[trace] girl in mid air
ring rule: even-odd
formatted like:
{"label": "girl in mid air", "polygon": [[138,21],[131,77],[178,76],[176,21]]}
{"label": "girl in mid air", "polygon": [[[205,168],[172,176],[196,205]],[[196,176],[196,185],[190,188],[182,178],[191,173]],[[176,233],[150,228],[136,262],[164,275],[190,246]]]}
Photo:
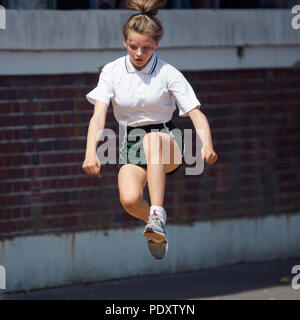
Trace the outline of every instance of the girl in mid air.
{"label": "girl in mid air", "polygon": [[[97,134],[104,129],[108,105],[112,102],[115,117],[119,124],[128,124],[125,128],[127,142],[123,140],[120,149],[126,145],[125,156],[119,165],[118,184],[121,204],[128,213],[137,218],[143,220],[146,224],[143,234],[146,238],[149,250],[154,258],[161,259],[165,257],[168,247],[168,242],[166,236],[166,227],[167,216],[164,206],[165,180],[167,175],[173,174],[181,167],[184,147],[183,142],[183,136],[172,121],[172,116],[177,104],[179,111],[179,116],[190,117],[197,132],[202,132],[200,137],[203,145],[201,151],[203,160],[208,164],[213,164],[218,159],[213,147],[209,125],[205,116],[200,110],[200,104],[191,86],[180,71],[158,57],[155,52],[163,35],[163,29],[161,21],[156,18],[157,11],[165,5],[166,1],[151,0],[147,1],[139,0],[129,0],[125,6],[129,9],[141,11],[131,16],[123,27],[123,42],[128,51],[127,55],[105,65],[102,69],[97,87],[87,94],[88,101],[94,105],[94,113],[89,124],[85,159],[82,168],[87,174],[100,176],[101,164],[96,154],[97,142]],[[136,141],[127,138],[134,129],[140,129],[144,134]],[[143,198],[143,191],[147,183],[151,202],[150,206]],[[138,161],[132,161],[133,150],[138,150]]]}

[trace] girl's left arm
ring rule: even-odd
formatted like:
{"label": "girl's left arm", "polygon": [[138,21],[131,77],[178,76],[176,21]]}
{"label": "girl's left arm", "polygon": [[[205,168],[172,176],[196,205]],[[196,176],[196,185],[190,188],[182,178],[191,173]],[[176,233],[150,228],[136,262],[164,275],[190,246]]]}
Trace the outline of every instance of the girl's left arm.
{"label": "girl's left arm", "polygon": [[208,164],[210,165],[216,162],[218,158],[217,155],[213,149],[213,145],[212,142],[210,129],[209,124],[206,117],[198,108],[193,109],[187,113],[190,118],[192,121],[196,131],[203,144],[201,151],[202,155],[202,159]]}

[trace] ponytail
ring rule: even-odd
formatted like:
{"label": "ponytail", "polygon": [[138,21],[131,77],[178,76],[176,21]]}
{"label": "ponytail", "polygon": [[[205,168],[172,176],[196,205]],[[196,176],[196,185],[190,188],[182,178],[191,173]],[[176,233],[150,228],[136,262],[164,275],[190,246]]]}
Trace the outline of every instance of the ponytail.
{"label": "ponytail", "polygon": [[161,0],[128,0],[125,6],[128,9],[141,11],[139,14],[135,14],[130,17],[126,23],[123,28],[123,35],[126,40],[130,31],[136,32],[140,34],[147,34],[151,35],[154,40],[158,41],[162,38],[163,34],[163,27],[161,21],[154,16],[157,15],[159,9],[163,8],[166,4],[167,0],[159,1]]}

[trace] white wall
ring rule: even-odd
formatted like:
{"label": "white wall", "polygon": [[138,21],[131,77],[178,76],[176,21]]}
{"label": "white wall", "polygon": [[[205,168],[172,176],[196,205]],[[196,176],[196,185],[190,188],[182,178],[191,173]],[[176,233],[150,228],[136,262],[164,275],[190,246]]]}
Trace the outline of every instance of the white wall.
{"label": "white wall", "polygon": [[21,237],[1,242],[0,251],[0,264],[6,268],[6,285],[7,291],[25,290],[70,284],[91,282],[117,278],[164,273],[172,273],[249,262],[268,261],[283,258],[300,256],[299,230],[300,226],[300,215],[286,216],[282,215],[253,219],[236,219],[214,222],[199,222],[185,226],[167,225],[167,237],[169,241],[169,252],[164,260],[154,260],[147,249],[146,240],[142,235],[143,224],[140,228],[103,231],[93,231],[70,234]]}

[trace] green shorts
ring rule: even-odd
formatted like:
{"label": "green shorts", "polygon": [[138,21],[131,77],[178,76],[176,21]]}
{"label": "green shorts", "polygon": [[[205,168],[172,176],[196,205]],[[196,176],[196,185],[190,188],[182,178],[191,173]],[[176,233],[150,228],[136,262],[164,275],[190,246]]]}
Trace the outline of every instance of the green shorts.
{"label": "green shorts", "polygon": [[[182,159],[183,161],[184,147],[184,143],[182,133],[180,129],[176,127],[171,119],[168,123],[164,123],[134,127],[121,127],[120,141],[119,158],[119,163],[118,165],[119,169],[125,164],[134,164],[146,168],[147,164],[146,157],[143,148],[143,143],[142,145],[143,138],[147,133],[154,132],[163,132],[169,134],[174,137],[174,138],[181,150],[182,154]],[[180,164],[176,169],[166,174],[167,175],[172,175],[180,168],[182,164]]]}

